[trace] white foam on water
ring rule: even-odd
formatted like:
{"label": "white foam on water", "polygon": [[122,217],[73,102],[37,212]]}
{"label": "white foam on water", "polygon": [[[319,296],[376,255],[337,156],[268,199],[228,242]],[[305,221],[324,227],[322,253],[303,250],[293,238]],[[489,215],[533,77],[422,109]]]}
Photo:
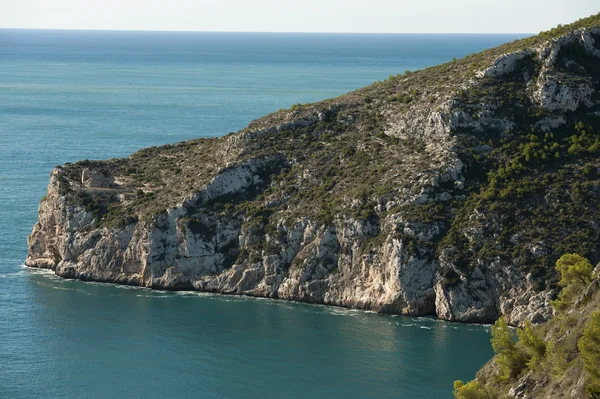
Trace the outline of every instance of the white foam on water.
{"label": "white foam on water", "polygon": [[[172,294],[183,298],[189,298],[193,299],[199,297],[208,298],[219,299],[227,297],[226,295],[211,292],[193,291],[173,291]],[[241,296],[240,299],[242,298]]]}
{"label": "white foam on water", "polygon": [[134,296],[137,297],[143,298],[162,299],[167,299],[172,298],[171,296],[167,295],[160,295],[142,294],[138,294]]}
{"label": "white foam on water", "polygon": [[40,286],[53,289],[67,291],[74,291],[74,289],[69,287],[63,287],[49,284],[45,283],[42,281],[36,281],[35,284],[38,284],[36,285]]}
{"label": "white foam on water", "polygon": [[13,278],[17,278],[22,276],[26,274],[25,273],[24,271],[17,271],[19,272],[5,273],[0,273],[0,278],[4,278],[8,279]]}
{"label": "white foam on water", "polygon": [[338,316],[345,316],[358,317],[364,314],[370,313],[374,313],[375,312],[363,311],[355,309],[341,308],[331,307],[324,305],[319,305],[326,308],[327,313]]}
{"label": "white foam on water", "polygon": [[54,274],[54,271],[50,269],[42,268],[35,268],[26,266],[25,264],[21,264],[19,267],[23,270],[24,270],[30,273],[39,274]]}

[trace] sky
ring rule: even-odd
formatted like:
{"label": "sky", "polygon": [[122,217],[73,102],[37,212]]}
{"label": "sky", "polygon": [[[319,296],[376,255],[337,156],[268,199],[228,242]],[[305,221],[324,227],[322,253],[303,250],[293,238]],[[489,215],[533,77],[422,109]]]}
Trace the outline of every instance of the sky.
{"label": "sky", "polygon": [[201,31],[286,32],[424,33],[535,33],[600,12],[600,0],[387,0],[155,0],[0,0],[0,28],[75,29]]}

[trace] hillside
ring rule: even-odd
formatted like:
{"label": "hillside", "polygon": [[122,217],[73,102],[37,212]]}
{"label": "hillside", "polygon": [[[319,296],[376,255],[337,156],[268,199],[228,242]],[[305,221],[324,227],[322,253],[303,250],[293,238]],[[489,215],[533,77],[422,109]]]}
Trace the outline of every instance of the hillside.
{"label": "hillside", "polygon": [[[515,345],[511,332],[500,319],[492,329],[492,343],[496,352],[495,356],[477,375],[476,379],[466,384],[455,382],[455,399],[541,398],[600,398],[600,266],[593,270],[592,266],[586,259],[576,255],[565,255],[559,262],[566,266],[561,283],[565,286],[556,301],[552,304],[556,314],[549,322],[534,326],[527,323],[524,329],[517,329],[518,340]],[[565,272],[569,268],[577,273]]]}
{"label": "hillside", "polygon": [[79,162],[58,167],[52,172],[47,196],[40,203],[39,218],[30,237],[26,266],[53,269],[58,276],[167,289],[182,289],[270,297],[413,315],[436,315],[443,319],[467,322],[492,322],[502,315],[513,325],[547,320],[554,314],[549,301],[555,297],[558,277],[553,264],[563,253],[578,252],[594,262],[600,261],[600,158],[600,14],[575,23],[439,66],[397,76],[337,98],[280,111],[257,120],[238,133],[141,150],[124,159]]}

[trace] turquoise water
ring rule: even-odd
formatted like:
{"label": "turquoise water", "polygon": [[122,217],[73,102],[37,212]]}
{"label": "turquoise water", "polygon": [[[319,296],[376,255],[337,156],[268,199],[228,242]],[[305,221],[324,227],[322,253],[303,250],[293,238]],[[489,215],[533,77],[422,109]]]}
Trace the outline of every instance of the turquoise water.
{"label": "turquoise water", "polygon": [[505,35],[361,35],[87,32],[0,30],[0,398],[256,398],[317,397],[332,398],[363,397],[434,398],[450,397],[453,379],[470,379],[491,355],[487,327],[460,325],[428,319],[394,317],[330,308],[256,299],[182,293],[175,294],[63,280],[21,267],[27,252],[26,238],[36,218],[38,200],[44,195],[51,167],[68,161],[124,156],[142,147],[236,131],[255,118],[283,107],[332,97],[396,73],[441,63],[518,37]]}

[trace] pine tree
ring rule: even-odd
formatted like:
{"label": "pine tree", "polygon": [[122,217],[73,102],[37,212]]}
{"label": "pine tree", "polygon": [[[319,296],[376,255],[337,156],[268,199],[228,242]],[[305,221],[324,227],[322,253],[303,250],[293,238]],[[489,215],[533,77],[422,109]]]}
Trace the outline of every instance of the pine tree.
{"label": "pine tree", "polygon": [[508,380],[512,378],[516,378],[525,367],[528,360],[527,356],[521,349],[517,347],[512,334],[506,322],[501,318],[496,321],[495,325],[491,327],[491,343],[495,353],[497,354],[497,362],[500,367],[501,372],[500,377],[503,380]]}
{"label": "pine tree", "polygon": [[556,268],[561,274],[561,279],[559,283],[563,287],[573,283],[575,284],[580,283],[585,286],[585,285],[589,284],[592,278],[593,267],[589,261],[583,257],[577,254],[564,254],[556,263]]}
{"label": "pine tree", "polygon": [[590,397],[600,397],[600,312],[595,312],[590,318],[586,324],[582,338],[578,341],[578,348],[580,352],[580,356],[583,362],[584,369],[587,373],[589,377],[587,390]]}
{"label": "pine tree", "polygon": [[526,365],[530,368],[537,366],[544,357],[546,352],[546,344],[543,339],[539,338],[533,329],[530,322],[526,320],[524,329],[516,331],[519,338],[519,342],[525,349],[529,358]]}

